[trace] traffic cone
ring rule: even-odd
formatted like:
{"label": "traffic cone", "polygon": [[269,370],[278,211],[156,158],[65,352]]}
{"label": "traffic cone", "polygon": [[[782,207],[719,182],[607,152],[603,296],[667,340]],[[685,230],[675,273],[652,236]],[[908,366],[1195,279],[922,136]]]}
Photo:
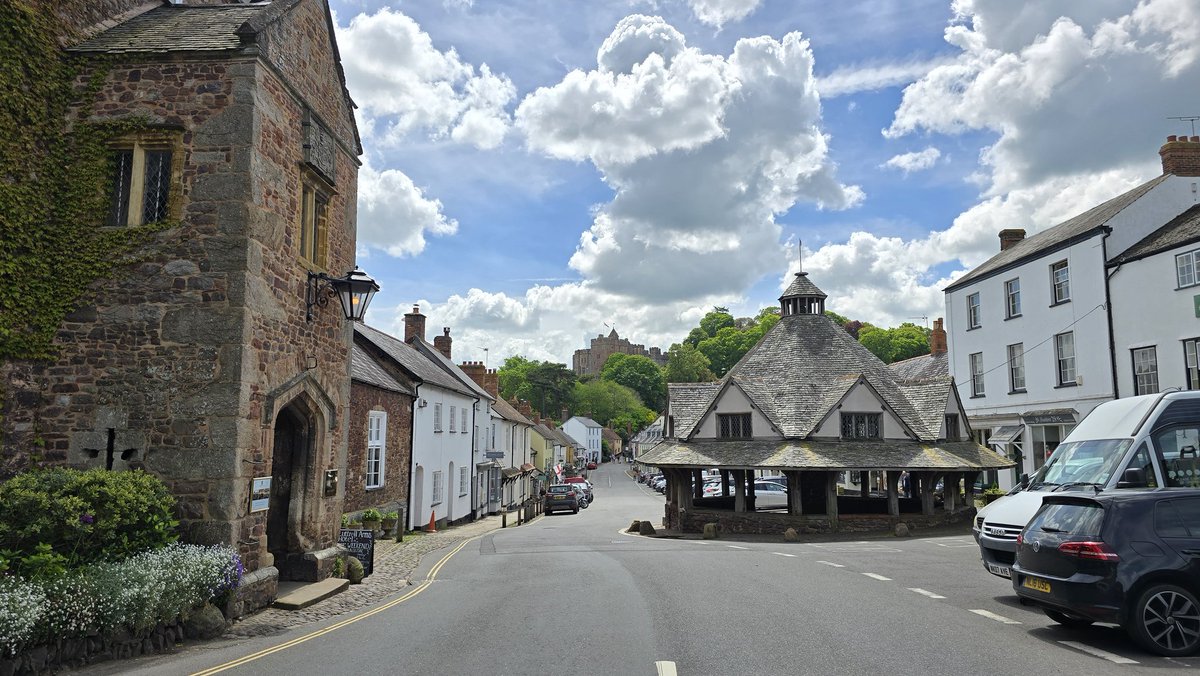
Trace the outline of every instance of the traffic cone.
{"label": "traffic cone", "polygon": [[433,533],[437,532],[436,525],[436,512],[431,510],[431,516],[426,532],[429,533]]}

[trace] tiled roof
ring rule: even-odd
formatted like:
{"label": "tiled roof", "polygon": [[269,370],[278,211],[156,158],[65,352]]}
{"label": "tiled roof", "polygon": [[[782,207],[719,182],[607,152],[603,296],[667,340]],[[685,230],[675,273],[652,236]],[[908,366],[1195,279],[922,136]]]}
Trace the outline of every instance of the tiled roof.
{"label": "tiled roof", "polygon": [[946,377],[950,375],[948,353],[943,352],[939,354],[928,354],[893,363],[888,366],[896,375],[898,379],[905,381],[922,381]]}
{"label": "tiled roof", "polygon": [[[843,329],[827,317],[819,314],[795,314],[783,318],[734,366],[721,383],[733,382],[745,392],[785,438],[803,438],[813,433],[826,416],[855,383],[862,382],[874,389],[890,410],[922,440],[937,440],[941,424],[931,424],[933,416],[919,413],[906,395],[896,374]],[[676,433],[681,438],[689,438],[717,396],[717,388],[685,390],[671,387],[671,408],[676,417]],[[951,382],[947,377],[941,384],[948,390]]]}
{"label": "tiled roof", "polygon": [[1066,221],[1025,239],[1000,252],[947,287],[944,291],[951,291],[1039,256],[1078,237],[1086,234],[1104,225],[1124,209],[1171,176],[1164,174]]}
{"label": "tiled roof", "polygon": [[493,410],[503,418],[512,422],[525,425],[532,425],[532,422],[519,412],[514,407],[501,397],[497,397],[492,404]]}
{"label": "tiled roof", "polygon": [[238,49],[243,45],[236,31],[243,25],[262,15],[271,8],[271,3],[206,6],[185,6],[171,5],[154,8],[115,26],[71,48],[70,51],[100,53],[164,52],[187,51],[218,51]]}
{"label": "tiled roof", "polygon": [[396,338],[364,324],[356,323],[354,328],[357,335],[373,344],[389,356],[399,365],[420,381],[469,396],[476,396],[473,392],[411,346]]}
{"label": "tiled roof", "polygon": [[798,296],[805,296],[825,298],[828,295],[821,291],[808,277],[808,272],[800,272],[795,274],[795,278],[789,286],[780,297],[780,299]]}
{"label": "tiled roof", "polygon": [[411,395],[415,394],[412,389],[402,384],[389,374],[358,345],[354,344],[351,349],[351,372],[352,380],[372,385],[384,389]]}
{"label": "tiled roof", "polygon": [[477,396],[490,402],[496,399],[464,372],[450,359],[446,357],[442,352],[422,338],[416,338],[411,344],[431,361],[441,367],[443,371],[459,382],[473,393],[473,396]]}
{"label": "tiled roof", "polygon": [[1117,256],[1109,265],[1114,265],[1135,260],[1183,245],[1200,240],[1200,205],[1194,205]]}
{"label": "tiled roof", "polygon": [[665,440],[638,458],[641,463],[658,467],[709,467],[757,469],[840,470],[922,470],[971,471],[1012,467],[1014,463],[1000,455],[972,442],[945,442],[938,444],[925,444],[914,442],[770,440],[728,441],[723,440],[682,442]]}

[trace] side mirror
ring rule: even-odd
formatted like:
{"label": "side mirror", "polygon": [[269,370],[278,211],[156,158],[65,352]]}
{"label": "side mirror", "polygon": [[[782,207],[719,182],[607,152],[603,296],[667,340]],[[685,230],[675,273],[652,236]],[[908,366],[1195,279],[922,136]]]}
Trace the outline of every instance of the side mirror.
{"label": "side mirror", "polygon": [[1116,488],[1127,488],[1146,487],[1147,483],[1145,473],[1143,469],[1131,467],[1125,470],[1120,481],[1119,481]]}
{"label": "side mirror", "polygon": [[1020,484],[1023,489],[1028,487],[1030,483],[1030,478],[1028,473],[1022,473],[1020,480]]}

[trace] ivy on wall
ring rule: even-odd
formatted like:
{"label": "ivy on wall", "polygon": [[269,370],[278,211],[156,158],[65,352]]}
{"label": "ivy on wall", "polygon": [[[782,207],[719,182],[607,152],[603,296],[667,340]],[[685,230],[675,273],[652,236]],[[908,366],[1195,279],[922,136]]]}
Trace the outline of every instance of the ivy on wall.
{"label": "ivy on wall", "polygon": [[81,79],[85,62],[65,53],[56,40],[64,33],[52,12],[41,11],[28,0],[0,1],[0,359],[39,359],[52,357],[55,333],[94,281],[112,276],[153,233],[171,224],[158,223],[135,227],[104,227],[112,179],[108,142],[146,125],[136,118],[97,123],[87,121],[88,108],[105,76],[104,62],[88,59],[89,78]]}

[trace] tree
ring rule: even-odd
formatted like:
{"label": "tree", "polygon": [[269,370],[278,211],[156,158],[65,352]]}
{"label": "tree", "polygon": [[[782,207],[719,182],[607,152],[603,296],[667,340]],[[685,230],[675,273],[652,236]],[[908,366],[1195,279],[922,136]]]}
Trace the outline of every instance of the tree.
{"label": "tree", "polygon": [[528,372],[536,363],[521,356],[511,356],[505,360],[502,366],[497,370],[499,393],[503,398],[508,399],[514,397],[529,400]]}
{"label": "tree", "polygon": [[715,337],[720,330],[724,328],[732,328],[735,324],[735,318],[724,308],[720,307],[716,307],[713,311],[708,313],[700,320],[700,327],[708,337]]}
{"label": "tree", "polygon": [[570,403],[576,379],[574,373],[563,364],[528,360],[520,356],[514,356],[506,359],[503,366],[497,370],[499,393],[505,400],[514,397],[528,401],[539,410],[543,417],[557,416],[562,407]]}
{"label": "tree", "polygon": [[636,392],[646,406],[654,410],[660,410],[664,407],[666,398],[666,387],[662,369],[650,359],[644,356],[618,353],[608,357],[600,372],[600,378],[612,381],[630,388]]}
{"label": "tree", "polygon": [[585,415],[606,426],[623,414],[631,413],[643,415],[652,414],[642,403],[639,397],[632,389],[609,380],[599,379],[586,383],[575,383],[573,390],[573,410],[576,414]]}
{"label": "tree", "polygon": [[669,383],[682,383],[707,382],[717,379],[710,369],[710,362],[704,354],[698,351],[694,345],[686,342],[672,345],[669,351],[667,364],[665,370],[665,380]]}
{"label": "tree", "polygon": [[747,351],[755,345],[760,337],[755,330],[740,331],[730,325],[719,330],[716,336],[702,341],[697,349],[709,359],[712,371],[719,376],[723,375],[738,362]]}
{"label": "tree", "polygon": [[859,342],[877,357],[885,363],[891,363],[893,359],[894,349],[892,345],[892,338],[889,330],[871,326],[862,328],[859,333]]}
{"label": "tree", "polygon": [[892,361],[899,361],[923,355],[929,354],[929,330],[908,322],[890,330],[893,351],[892,356]]}

